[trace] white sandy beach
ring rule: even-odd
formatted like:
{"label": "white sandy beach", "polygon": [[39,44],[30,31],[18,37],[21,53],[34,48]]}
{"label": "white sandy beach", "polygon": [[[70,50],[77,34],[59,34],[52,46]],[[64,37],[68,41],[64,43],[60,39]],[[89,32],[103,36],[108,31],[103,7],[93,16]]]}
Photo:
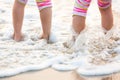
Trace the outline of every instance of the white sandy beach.
{"label": "white sandy beach", "polygon": [[[120,34],[119,36],[120,30],[120,22],[119,24],[120,18],[120,5],[119,7],[120,2],[119,0],[113,1],[113,5],[114,23],[114,28],[113,30],[114,33],[112,37],[117,37],[119,38],[116,42],[115,40],[111,41],[106,41],[105,43],[104,37],[105,37],[102,33],[102,31],[100,23],[100,14],[96,4],[96,0],[93,0],[93,1],[88,12],[87,19],[86,24],[87,22],[86,32],[82,34],[84,36],[79,36],[80,40],[84,45],[84,41],[89,42],[89,46],[85,47],[83,51],[80,51],[80,44],[75,45],[77,50],[76,54],[73,49],[69,49],[64,47],[62,43],[66,41],[71,33],[70,30],[72,18],[72,10],[74,1],[73,0],[69,0],[69,2],[66,0],[53,0],[53,19],[52,30],[53,34],[55,34],[52,38],[57,41],[56,43],[52,44],[46,44],[38,39],[40,35],[42,29],[41,28],[41,24],[39,18],[39,14],[34,0],[29,0],[28,4],[26,7],[24,22],[23,29],[23,33],[25,34],[25,38],[24,41],[19,42],[19,43],[12,40],[11,36],[13,32],[12,21],[12,12],[13,0],[9,1],[11,0],[6,1],[0,0],[0,53],[0,77],[4,77],[11,76],[13,77],[5,78],[0,78],[0,80],[53,80],[75,80],[76,76],[72,75],[75,69],[79,76],[80,75],[86,76],[90,76],[97,75],[95,76],[103,75],[107,75],[115,73],[119,73],[120,70],[119,65],[120,67]],[[97,50],[105,46],[112,48],[110,54],[107,53],[107,49],[105,49],[101,52],[97,52]],[[32,72],[28,73],[27,71],[32,71],[30,70],[36,71],[37,70],[40,72]],[[92,48],[96,45],[101,47],[99,48]],[[45,69],[50,67],[56,70],[49,69]],[[57,71],[69,71],[71,72],[60,72]],[[91,54],[89,51],[85,50],[87,49],[91,50]],[[95,11],[94,14],[91,12]],[[44,71],[39,71],[39,70],[43,70]],[[20,73],[24,73],[25,74],[20,74]],[[92,39],[96,39],[95,41]],[[116,79],[114,80],[118,80],[120,79]],[[102,45],[105,44],[104,46]],[[111,52],[113,51],[114,53]],[[95,53],[97,54],[92,54]],[[16,75],[18,76],[13,76]]]}

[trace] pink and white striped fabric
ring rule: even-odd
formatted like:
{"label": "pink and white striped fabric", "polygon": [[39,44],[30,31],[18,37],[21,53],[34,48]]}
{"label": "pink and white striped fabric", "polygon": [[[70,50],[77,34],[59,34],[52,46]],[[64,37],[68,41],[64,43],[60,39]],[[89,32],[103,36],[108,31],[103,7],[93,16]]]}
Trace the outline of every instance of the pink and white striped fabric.
{"label": "pink and white striped fabric", "polygon": [[[39,9],[40,10],[41,10],[48,7],[52,7],[52,4],[51,0],[36,0],[37,5]],[[26,4],[28,0],[17,0],[20,2],[24,4]]]}
{"label": "pink and white striped fabric", "polygon": [[[73,15],[75,15],[84,16],[85,17],[87,13],[88,8],[91,2],[91,0],[75,0],[75,3],[73,11]],[[112,0],[98,0],[98,5],[99,7],[104,9],[105,8],[109,7],[111,4]]]}

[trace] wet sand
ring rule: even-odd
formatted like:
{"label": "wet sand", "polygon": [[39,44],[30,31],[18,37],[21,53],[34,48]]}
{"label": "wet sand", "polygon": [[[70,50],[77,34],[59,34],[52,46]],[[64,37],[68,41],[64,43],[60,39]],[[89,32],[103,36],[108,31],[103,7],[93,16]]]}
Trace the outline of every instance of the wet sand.
{"label": "wet sand", "polygon": [[36,71],[24,73],[11,77],[3,78],[4,79],[0,78],[0,80],[75,80],[75,78],[73,72],[73,71],[66,72],[62,72],[56,71],[52,69],[47,69],[40,71]]}
{"label": "wet sand", "polygon": [[25,73],[20,74],[15,76],[3,78],[0,78],[0,80],[120,80],[120,73],[109,75],[111,76],[99,77],[87,77],[85,78],[84,76],[84,78],[76,73],[75,71],[68,71],[64,72],[60,71],[57,71],[53,69],[49,68],[50,69],[47,69],[39,71],[32,71]]}

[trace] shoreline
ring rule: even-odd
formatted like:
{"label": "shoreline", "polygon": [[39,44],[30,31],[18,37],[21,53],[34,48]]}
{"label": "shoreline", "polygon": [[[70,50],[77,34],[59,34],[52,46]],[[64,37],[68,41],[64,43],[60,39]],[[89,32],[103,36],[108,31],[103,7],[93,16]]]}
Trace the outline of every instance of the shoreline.
{"label": "shoreline", "polygon": [[32,71],[24,73],[22,73],[18,75],[10,77],[2,78],[0,78],[0,80],[57,80],[55,79],[60,80],[75,80],[73,78],[75,77],[71,76],[73,73],[73,71],[65,72],[61,72],[54,70],[50,68],[49,68],[47,69],[46,69],[38,71]]}
{"label": "shoreline", "polygon": [[18,75],[10,77],[2,78],[0,78],[0,80],[120,80],[120,73],[113,74],[108,76],[102,77],[85,77],[79,76],[76,72],[72,71],[64,71],[66,72],[62,71],[64,72],[60,71],[57,71],[53,69],[49,68],[48,69],[37,71],[31,71],[24,73],[22,73]]}

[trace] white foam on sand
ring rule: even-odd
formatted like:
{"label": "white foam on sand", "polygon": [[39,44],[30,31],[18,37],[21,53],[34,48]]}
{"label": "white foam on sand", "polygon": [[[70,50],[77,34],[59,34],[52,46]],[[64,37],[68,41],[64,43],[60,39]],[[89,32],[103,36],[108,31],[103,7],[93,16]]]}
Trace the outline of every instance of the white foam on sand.
{"label": "white foam on sand", "polygon": [[[39,22],[39,14],[37,10],[36,4],[31,0],[29,1],[27,6],[26,7],[24,23],[23,28],[24,40],[20,42],[15,42],[12,38],[12,34],[13,34],[11,14],[7,14],[12,12],[12,10],[13,0],[9,1],[9,0],[4,1],[0,0],[0,12],[1,16],[5,16],[4,17],[0,17],[0,77],[4,77],[16,75],[20,73],[21,73],[33,70],[41,70],[46,68],[51,67],[56,70],[62,71],[66,71],[75,70],[81,75],[86,76],[93,76],[106,75],[114,73],[120,71],[119,64],[120,66],[120,39],[116,39],[116,37],[120,38],[120,24],[118,23],[119,19],[118,20],[120,12],[118,11],[119,7],[119,0],[116,0],[116,2],[113,2],[113,8],[115,16],[115,33],[113,34],[108,34],[108,35],[107,39],[105,35],[103,35],[103,31],[100,24],[100,15],[98,9],[93,5],[97,6],[93,0],[92,6],[91,6],[87,16],[87,27],[85,32],[78,36],[78,38],[74,45],[73,49],[65,48],[62,43],[66,41],[70,33],[69,29],[71,24],[72,16],[71,18],[73,5],[73,0],[68,1],[62,0],[60,2],[56,0],[53,0],[54,5],[53,10],[53,21],[52,32],[50,39],[51,42],[55,42],[56,43],[49,44],[44,40],[39,40],[40,34],[42,32],[40,20]],[[64,6],[64,8],[60,7]],[[111,38],[112,36],[112,39],[108,39]]]}
{"label": "white foam on sand", "polygon": [[115,73],[120,72],[120,66],[119,68],[120,63],[118,62],[113,62],[115,63],[111,63],[104,65],[100,66],[92,65],[87,66],[83,68],[84,67],[81,67],[77,70],[78,74],[83,76],[90,77],[94,77],[95,75],[95,77],[99,76],[97,77],[101,76],[105,76],[110,75]]}

